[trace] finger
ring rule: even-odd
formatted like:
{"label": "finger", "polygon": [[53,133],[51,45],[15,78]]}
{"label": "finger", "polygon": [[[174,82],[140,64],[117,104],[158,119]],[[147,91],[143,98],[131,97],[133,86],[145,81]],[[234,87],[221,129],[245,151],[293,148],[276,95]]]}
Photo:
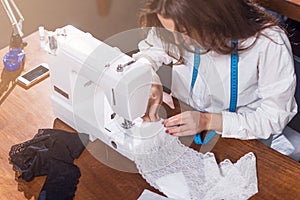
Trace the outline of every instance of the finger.
{"label": "finger", "polygon": [[160,85],[152,85],[151,90],[150,100],[154,102],[155,103],[161,104],[163,100],[163,93],[162,86]]}
{"label": "finger", "polygon": [[141,118],[145,121],[150,122],[151,120],[149,116],[150,105],[148,102],[147,108],[145,113]]}
{"label": "finger", "polygon": [[171,135],[176,136],[184,136],[195,135],[195,133],[194,133],[190,130],[186,130],[188,131],[178,132]]}
{"label": "finger", "polygon": [[180,127],[178,126],[179,127],[174,127],[166,129],[165,133],[166,132],[168,134],[172,135],[177,133],[180,132]]}
{"label": "finger", "polygon": [[155,105],[151,105],[149,112],[149,117],[151,121],[159,121],[160,117],[159,119],[158,111],[160,106],[160,104],[153,104]]}
{"label": "finger", "polygon": [[173,116],[165,120],[164,121],[164,125],[165,127],[178,126],[184,124],[182,119],[182,115],[180,114]]}
{"label": "finger", "polygon": [[177,126],[166,129],[166,133],[173,135],[175,134],[179,134],[183,132],[189,131],[189,127],[185,125],[181,125],[183,126]]}
{"label": "finger", "polygon": [[150,122],[151,122],[151,120],[149,116],[147,115],[145,115],[141,117],[143,120],[143,121]]}

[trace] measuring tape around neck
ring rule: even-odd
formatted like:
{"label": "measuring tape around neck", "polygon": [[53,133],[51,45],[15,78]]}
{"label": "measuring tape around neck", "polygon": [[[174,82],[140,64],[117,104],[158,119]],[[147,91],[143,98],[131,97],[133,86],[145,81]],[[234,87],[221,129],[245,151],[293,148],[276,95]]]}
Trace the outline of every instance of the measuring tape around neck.
{"label": "measuring tape around neck", "polygon": [[193,89],[198,75],[198,71],[200,64],[200,48],[198,47],[195,48],[194,59],[194,63],[192,77],[190,89],[190,94],[191,94]]}
{"label": "measuring tape around neck", "polygon": [[[229,110],[230,112],[234,112],[236,111],[238,92],[238,45],[238,41],[236,40],[232,40],[231,42],[231,46],[236,48],[235,49],[231,54],[231,78],[230,101]],[[200,55],[196,48],[194,56],[194,63],[192,79],[191,84],[190,93],[191,93],[194,87],[195,82],[197,78],[198,73],[200,64]],[[201,137],[201,133],[197,133],[194,137],[194,142],[197,144],[206,144],[211,141],[216,134],[216,130],[212,130],[208,132],[203,141],[202,141]]]}

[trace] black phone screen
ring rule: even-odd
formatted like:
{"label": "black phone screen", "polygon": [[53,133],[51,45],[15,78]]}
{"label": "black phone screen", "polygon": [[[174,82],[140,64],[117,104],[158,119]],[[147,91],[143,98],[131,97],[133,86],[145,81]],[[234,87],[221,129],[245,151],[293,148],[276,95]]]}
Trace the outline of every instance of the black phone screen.
{"label": "black phone screen", "polygon": [[49,71],[50,70],[45,67],[41,65],[40,65],[34,69],[31,71],[30,71],[22,76],[23,78],[29,80],[27,81],[31,81],[37,78],[45,73]]}

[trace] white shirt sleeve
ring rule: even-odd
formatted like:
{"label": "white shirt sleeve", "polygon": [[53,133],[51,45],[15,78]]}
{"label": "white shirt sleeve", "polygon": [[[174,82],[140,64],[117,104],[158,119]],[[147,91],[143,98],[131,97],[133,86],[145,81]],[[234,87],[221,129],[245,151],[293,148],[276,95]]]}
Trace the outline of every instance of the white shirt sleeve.
{"label": "white shirt sleeve", "polygon": [[144,40],[140,41],[138,45],[139,51],[138,53],[132,55],[132,57],[136,60],[140,60],[146,64],[147,63],[151,65],[154,71],[156,71],[164,64],[169,64],[172,62],[172,58],[168,55],[164,47],[162,42],[156,35],[154,28],[152,28],[149,32],[147,36]]}
{"label": "white shirt sleeve", "polygon": [[232,113],[227,111],[222,111],[223,123],[223,128],[222,137],[245,139],[254,139],[259,138],[264,139],[268,138],[271,134],[280,134],[287,124],[297,112],[297,106],[294,97],[296,82],[294,70],[293,58],[291,48],[288,39],[285,34],[282,32],[273,38],[274,42],[267,38],[263,38],[269,41],[259,54],[258,69],[258,95],[260,99],[260,104],[255,111],[239,112],[238,108],[236,113]]}

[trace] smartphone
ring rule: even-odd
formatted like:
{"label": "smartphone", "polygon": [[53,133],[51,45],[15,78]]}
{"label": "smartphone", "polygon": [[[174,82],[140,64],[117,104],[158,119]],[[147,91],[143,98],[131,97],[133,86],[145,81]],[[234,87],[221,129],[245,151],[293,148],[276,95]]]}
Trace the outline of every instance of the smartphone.
{"label": "smartphone", "polygon": [[49,68],[47,63],[42,63],[38,65],[37,66],[21,75],[17,78],[17,81],[26,87],[29,87],[41,80],[49,76]]}

